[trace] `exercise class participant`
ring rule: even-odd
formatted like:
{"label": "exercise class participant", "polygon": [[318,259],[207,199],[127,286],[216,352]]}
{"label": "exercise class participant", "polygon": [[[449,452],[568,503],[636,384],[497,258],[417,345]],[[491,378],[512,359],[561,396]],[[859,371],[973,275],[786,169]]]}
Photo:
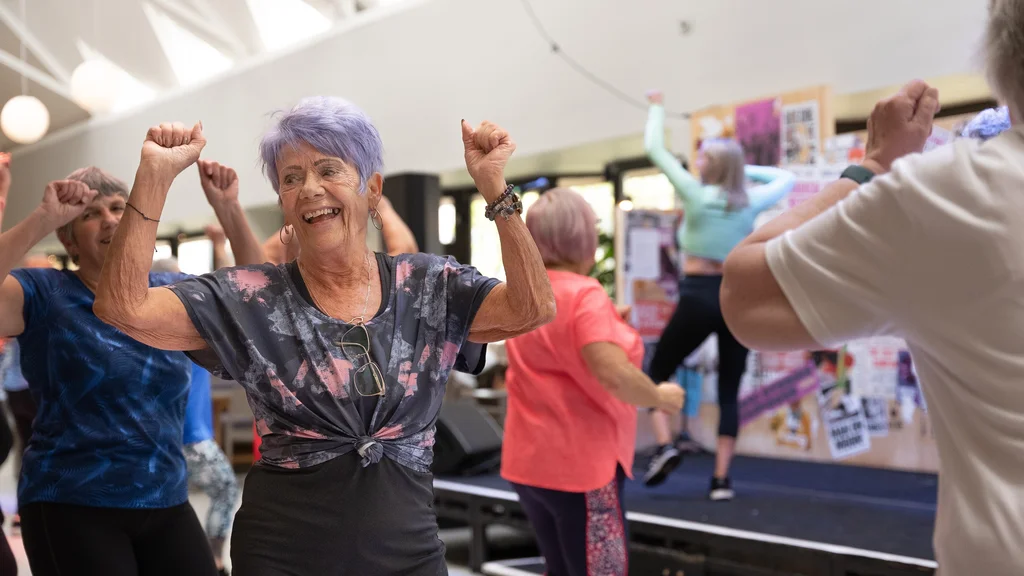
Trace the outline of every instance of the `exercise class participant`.
{"label": "exercise class participant", "polygon": [[[18,336],[22,357],[22,369],[38,408],[23,460],[19,490],[23,540],[34,576],[66,574],[144,575],[217,573],[200,524],[187,501],[186,473],[181,434],[189,377],[189,360],[182,354],[165,352],[139,343],[96,317],[91,309],[110,242],[125,210],[130,210],[125,184],[97,168],[84,168],[46,187],[41,205],[20,223],[0,236],[0,336]],[[209,199],[237,250],[259,262],[261,253],[236,198],[219,192]],[[32,246],[55,230],[79,270],[11,269]],[[142,278],[149,285],[163,285],[181,276],[153,274]]]}
{"label": "exercise class participant", "polygon": [[305,100],[279,118],[260,144],[266,172],[301,251],[293,263],[225,269],[176,284],[171,288],[149,288],[145,280],[157,229],[145,218],[158,219],[174,176],[197,158],[202,147],[201,128],[155,127],[147,135],[145,160],[130,199],[142,214],[129,214],[115,238],[96,308],[100,316],[150,345],[187,351],[216,376],[236,380],[244,386],[262,434],[261,458],[246,477],[242,505],[235,518],[231,546],[233,571],[240,576],[291,574],[319,576],[346,574],[433,576],[447,573],[433,502],[431,463],[436,422],[450,369],[473,369],[482,362],[483,343],[510,338],[541,326],[554,318],[554,303],[541,258],[520,216],[521,204],[504,181],[503,169],[515,146],[506,131],[488,122],[474,130],[462,122],[466,167],[489,205],[485,216],[497,222],[508,283],[487,278],[449,258],[424,254],[390,255],[370,253],[366,241],[368,222],[381,226],[376,207],[381,194],[382,145],[376,129],[362,110],[338,98],[318,97]]}
{"label": "exercise class participant", "polygon": [[934,539],[939,575],[1019,576],[1024,561],[1024,469],[1020,460],[1024,437],[1024,181],[1024,43],[1024,1],[994,0],[991,4],[985,44],[986,72],[996,97],[1008,106],[1014,127],[985,142],[963,138],[921,155],[939,105],[937,92],[918,80],[876,106],[870,118],[865,165],[847,170],[843,178],[761,228],[735,249],[726,262],[722,296],[724,312],[730,327],[742,341],[758,349],[788,350],[832,347],[865,336],[892,335],[907,340],[926,400],[940,459],[940,481]]}
{"label": "exercise class participant", "polygon": [[[701,180],[696,180],[664,146],[664,111],[662,94],[655,92],[649,95],[650,109],[645,135],[645,147],[650,160],[665,173],[682,202],[685,221],[679,232],[679,243],[686,256],[677,307],[659,341],[647,372],[655,382],[666,381],[675,373],[680,364],[712,334],[717,334],[718,354],[718,402],[720,411],[715,466],[709,492],[711,500],[727,500],[733,497],[729,471],[739,427],[738,393],[749,350],[734,338],[723,320],[719,300],[723,261],[732,248],[752,232],[757,215],[778,203],[792,188],[796,179],[790,172],[770,167],[746,166],[742,147],[735,140],[717,140],[704,143],[698,164]],[[654,411],[652,417],[658,448],[643,479],[647,486],[659,485],[683,458],[672,442],[668,413]],[[761,183],[757,187],[746,189],[745,179]]]}
{"label": "exercise class participant", "polygon": [[[183,448],[186,461],[189,483],[197,487],[207,495],[210,501],[204,528],[218,569],[222,575],[226,574],[223,559],[223,545],[230,531],[236,503],[240,492],[234,470],[220,447],[214,440],[213,417],[211,393],[211,376],[204,368],[192,363],[191,370],[191,381],[184,419]],[[172,257],[155,261],[152,268],[152,272],[180,273],[177,259]],[[215,233],[210,237],[215,247],[214,268],[218,269],[223,262],[223,236]]]}
{"label": "exercise class participant", "polygon": [[597,218],[589,204],[574,190],[558,188],[545,192],[530,208],[526,224],[542,256],[555,297],[557,316],[553,323],[507,341],[509,365],[506,375],[508,402],[502,453],[502,477],[512,483],[536,536],[550,576],[627,575],[628,554],[622,494],[626,476],[631,476],[636,439],[637,418],[635,405],[673,411],[682,409],[683,391],[677,384],[655,384],[640,370],[644,347],[637,331],[626,323],[599,282],[587,275],[593,267],[597,242]]}

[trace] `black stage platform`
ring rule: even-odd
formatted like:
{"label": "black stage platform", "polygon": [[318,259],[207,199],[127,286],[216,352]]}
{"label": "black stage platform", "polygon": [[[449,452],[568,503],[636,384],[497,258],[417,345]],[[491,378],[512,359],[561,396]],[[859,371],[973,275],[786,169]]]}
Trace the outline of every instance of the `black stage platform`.
{"label": "black stage platform", "polygon": [[[733,476],[738,498],[731,502],[709,502],[705,496],[713,465],[712,455],[689,456],[664,485],[650,490],[638,482],[628,482],[626,496],[634,573],[640,575],[638,561],[660,575],[663,569],[685,569],[685,574],[785,575],[794,574],[845,576],[932,574],[935,566],[931,543],[937,491],[936,475],[738,456],[733,465]],[[470,477],[439,477],[434,481],[438,517],[466,521],[474,530],[470,567],[479,572],[486,560],[485,525],[494,524],[527,527],[511,487],[497,475]],[[521,569],[520,574],[537,573]]]}

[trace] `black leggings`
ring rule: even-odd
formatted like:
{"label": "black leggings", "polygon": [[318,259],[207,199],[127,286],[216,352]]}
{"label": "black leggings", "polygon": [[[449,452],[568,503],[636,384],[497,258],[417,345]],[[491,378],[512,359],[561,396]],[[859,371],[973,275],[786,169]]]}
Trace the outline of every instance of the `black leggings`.
{"label": "black leggings", "polygon": [[540,550],[545,559],[547,576],[587,576],[591,574],[606,576],[625,576],[628,572],[628,538],[624,508],[622,504],[625,472],[619,465],[614,480],[604,487],[584,493],[558,491],[512,483],[524,511],[535,533]]}
{"label": "black leggings", "polygon": [[749,350],[737,341],[725,324],[720,305],[719,292],[722,280],[721,276],[687,276],[680,283],[680,295],[678,304],[658,343],[648,371],[651,378],[657,383],[669,380],[683,361],[691,354],[713,333],[717,335],[719,360],[718,381],[718,401],[720,412],[718,436],[737,437],[739,424],[738,395],[741,379],[745,371]]}
{"label": "black leggings", "polygon": [[[3,402],[0,402],[0,466],[5,461],[10,451],[13,444],[13,435],[7,421],[6,407]],[[17,575],[17,563],[12,551],[6,539],[5,533],[0,528],[0,573],[4,576],[12,575]],[[0,510],[0,525],[2,525],[4,520],[2,510]]]}
{"label": "black leggings", "polygon": [[70,576],[80,574],[101,574],[105,576],[215,576],[217,572],[211,550],[198,518],[189,504],[159,509],[130,509],[98,508],[66,504],[34,502],[20,507],[23,540],[33,576]]}

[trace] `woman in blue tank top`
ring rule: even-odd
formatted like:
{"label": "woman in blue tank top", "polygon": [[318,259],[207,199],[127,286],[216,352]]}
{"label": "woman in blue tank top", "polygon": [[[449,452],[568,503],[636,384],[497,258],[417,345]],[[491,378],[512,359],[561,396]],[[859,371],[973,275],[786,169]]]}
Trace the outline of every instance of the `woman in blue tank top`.
{"label": "woman in blue tank top", "polygon": [[[792,189],[795,179],[791,173],[777,168],[745,165],[743,148],[734,140],[717,140],[705,143],[697,165],[702,179],[695,179],[663,145],[664,113],[661,93],[651,93],[648,98],[651,105],[645,135],[645,149],[652,162],[665,173],[683,204],[684,223],[679,232],[680,246],[686,255],[677,308],[661,337],[649,368],[651,378],[656,382],[667,381],[686,358],[712,334],[717,334],[719,355],[718,398],[720,413],[715,469],[708,496],[714,500],[728,500],[733,496],[728,472],[739,427],[738,394],[741,379],[745,370],[748,350],[733,337],[724,321],[719,302],[723,262],[732,248],[753,231],[755,220],[759,214],[775,205]],[[681,453],[672,443],[667,414],[655,411],[652,415],[659,447],[644,478],[648,487],[660,484],[681,461]],[[746,179],[759,183],[756,187],[746,188]]]}

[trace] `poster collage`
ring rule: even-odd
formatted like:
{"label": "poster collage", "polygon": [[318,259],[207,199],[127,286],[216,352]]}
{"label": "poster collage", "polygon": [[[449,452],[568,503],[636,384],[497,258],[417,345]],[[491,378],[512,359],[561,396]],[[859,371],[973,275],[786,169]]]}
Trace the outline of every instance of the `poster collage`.
{"label": "poster collage", "polygon": [[[892,338],[876,338],[851,342],[841,349],[790,353],[751,353],[740,392],[741,430],[736,450],[741,454],[823,461],[837,461],[856,465],[936,472],[939,460],[925,404],[906,342]],[[812,197],[850,165],[863,159],[867,133],[830,135],[834,121],[828,113],[828,90],[802,92],[730,107],[717,107],[693,118],[694,153],[698,153],[703,139],[733,137],[743,144],[748,163],[778,166],[794,172],[798,179],[794,190],[775,209],[762,215],[762,223]],[[682,215],[678,212],[634,210],[622,214],[627,257],[622,271],[625,302],[634,305],[634,322],[648,347],[648,361],[677,300],[679,257],[675,234]],[[680,371],[680,382],[687,390],[688,429],[692,437],[705,446],[714,445],[718,422],[715,336],[711,336],[687,361],[688,368]],[[934,129],[928,148],[950,143],[958,119],[948,119]]]}

